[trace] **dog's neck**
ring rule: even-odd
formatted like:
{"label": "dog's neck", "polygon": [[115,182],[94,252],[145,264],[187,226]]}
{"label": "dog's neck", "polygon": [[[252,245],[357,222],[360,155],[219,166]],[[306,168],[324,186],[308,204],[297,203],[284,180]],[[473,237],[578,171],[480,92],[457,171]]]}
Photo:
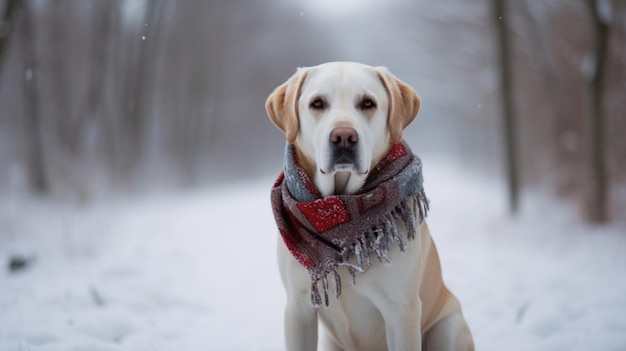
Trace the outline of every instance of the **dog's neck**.
{"label": "dog's neck", "polygon": [[334,194],[345,194],[348,183],[351,177],[351,172],[344,171],[335,173],[334,178]]}

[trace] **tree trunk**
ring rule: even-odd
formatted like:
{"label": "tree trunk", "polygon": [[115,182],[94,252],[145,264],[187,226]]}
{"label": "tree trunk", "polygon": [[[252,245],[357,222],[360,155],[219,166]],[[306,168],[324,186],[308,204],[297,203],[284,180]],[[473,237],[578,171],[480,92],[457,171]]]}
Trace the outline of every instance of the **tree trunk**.
{"label": "tree trunk", "polygon": [[161,14],[162,0],[152,0],[147,2],[140,30],[132,34],[137,37],[131,37],[129,42],[126,83],[125,87],[124,116],[124,122],[127,130],[124,134],[128,142],[127,147],[131,150],[126,150],[122,164],[123,177],[127,180],[131,179],[134,172],[138,170],[140,162],[145,154],[146,138],[150,109],[150,96],[154,89],[149,83],[153,82],[154,69],[156,60],[155,51],[158,41],[159,18]]}
{"label": "tree trunk", "polygon": [[600,15],[597,0],[586,0],[591,16],[593,54],[590,59],[591,63],[583,74],[586,78],[589,101],[589,107],[586,125],[587,129],[587,151],[585,155],[585,183],[586,187],[584,198],[586,219],[594,223],[602,223],[608,221],[608,197],[607,174],[604,156],[605,156],[604,121],[603,108],[603,93],[604,71],[606,58],[608,33],[609,26]]}
{"label": "tree trunk", "polygon": [[0,83],[1,81],[1,75],[3,66],[7,56],[8,56],[8,50],[9,42],[13,28],[15,24],[14,18],[18,8],[23,8],[23,0],[8,0],[3,17],[0,21]]}
{"label": "tree trunk", "polygon": [[511,63],[509,43],[507,37],[507,17],[505,0],[493,0],[493,13],[497,34],[496,46],[498,58],[498,67],[500,71],[500,80],[502,111],[503,131],[503,137],[505,149],[507,185],[510,211],[515,214],[519,206],[519,180],[515,128],[515,120],[512,97]]}
{"label": "tree trunk", "polygon": [[37,87],[38,75],[36,56],[34,30],[34,22],[32,19],[32,8],[26,1],[20,10],[20,45],[23,65],[24,77],[23,85],[24,99],[24,117],[23,121],[24,139],[24,143],[26,151],[26,160],[28,172],[28,179],[31,189],[38,194],[46,194],[49,190],[49,185],[46,178],[41,133],[38,91]]}

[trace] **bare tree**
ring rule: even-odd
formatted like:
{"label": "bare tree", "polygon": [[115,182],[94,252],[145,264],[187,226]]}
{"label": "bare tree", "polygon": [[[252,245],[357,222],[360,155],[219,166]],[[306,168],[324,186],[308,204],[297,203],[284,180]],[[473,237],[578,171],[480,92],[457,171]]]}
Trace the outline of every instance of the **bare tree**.
{"label": "bare tree", "polygon": [[94,17],[89,54],[90,69],[88,75],[88,86],[86,90],[85,95],[81,100],[80,115],[84,116],[88,119],[97,120],[102,117],[106,97],[105,90],[106,78],[109,60],[106,50],[107,45],[111,42],[111,23],[110,18],[116,4],[113,0],[105,0],[94,2]]}
{"label": "bare tree", "polygon": [[9,41],[14,24],[15,26],[14,20],[15,14],[17,9],[23,7],[23,0],[7,0],[6,6],[3,17],[0,21],[0,79],[1,77],[2,69],[4,65],[4,61],[8,55],[8,49]]}
{"label": "bare tree", "polygon": [[45,173],[42,141],[41,136],[39,102],[37,83],[39,74],[38,70],[36,48],[35,49],[34,24],[32,17],[32,9],[29,1],[24,1],[19,11],[19,25],[18,29],[24,76],[23,84],[24,100],[24,114],[23,125],[27,167],[28,171],[28,179],[31,189],[35,192],[41,194],[48,193],[49,187]]}
{"label": "bare tree", "polygon": [[603,103],[604,89],[604,74],[606,63],[609,26],[605,17],[600,13],[599,0],[586,0],[591,17],[592,39],[592,46],[593,54],[589,59],[583,74],[586,80],[589,99],[589,109],[586,120],[588,143],[585,161],[586,174],[585,209],[587,219],[592,222],[604,222],[608,221],[607,198],[607,174],[605,162],[605,148]]}
{"label": "bare tree", "polygon": [[[154,65],[155,61],[154,54],[157,45],[159,41],[159,18],[162,1],[158,0],[151,0],[146,3],[144,12],[143,21],[139,24],[141,29],[136,37],[130,39],[130,45],[135,47],[136,51],[136,56],[128,58],[133,61],[128,64],[129,71],[126,79],[127,85],[125,106],[125,114],[129,129],[129,137],[136,143],[135,148],[140,151],[144,138],[145,125],[149,111],[147,104],[152,89],[150,89],[151,75],[154,74]],[[131,53],[135,50],[128,50]]]}
{"label": "bare tree", "polygon": [[515,118],[512,97],[512,74],[509,43],[507,36],[507,23],[506,0],[493,0],[493,16],[497,30],[497,40],[496,47],[498,51],[498,66],[500,73],[500,80],[503,130],[503,139],[505,144],[506,162],[506,170],[509,200],[509,205],[511,212],[516,213],[519,205],[519,186],[515,126]]}

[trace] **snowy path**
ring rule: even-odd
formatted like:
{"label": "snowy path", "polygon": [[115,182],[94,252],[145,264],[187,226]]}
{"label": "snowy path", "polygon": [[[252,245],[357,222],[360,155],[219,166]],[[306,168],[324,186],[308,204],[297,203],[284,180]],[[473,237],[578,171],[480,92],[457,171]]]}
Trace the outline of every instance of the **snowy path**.
{"label": "snowy path", "polygon": [[[269,206],[269,191],[273,178],[225,188],[86,208],[0,199],[0,350],[282,350],[282,309],[284,296],[275,265],[275,230]],[[556,210],[545,200],[515,221],[504,214],[499,184],[459,175],[458,170],[441,161],[425,159],[426,190],[431,200],[430,226],[442,258],[445,280],[461,301],[479,350],[626,350],[626,235],[616,228],[591,229],[560,208]],[[18,254],[36,259],[27,269],[11,273],[7,267],[10,256]]]}

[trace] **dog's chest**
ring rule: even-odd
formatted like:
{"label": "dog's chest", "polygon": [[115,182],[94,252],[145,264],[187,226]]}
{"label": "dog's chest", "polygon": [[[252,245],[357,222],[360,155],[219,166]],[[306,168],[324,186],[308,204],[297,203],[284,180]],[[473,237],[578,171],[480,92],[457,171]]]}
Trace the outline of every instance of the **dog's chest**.
{"label": "dog's chest", "polygon": [[[342,278],[344,282],[341,295],[339,299],[332,298],[329,307],[318,307],[319,317],[328,332],[337,343],[347,350],[377,350],[386,349],[385,325],[381,312],[367,292],[377,288],[370,285],[371,281],[363,279],[363,274],[357,280],[357,286],[352,286],[350,274],[343,274]],[[333,283],[329,281],[330,291],[334,291]]]}
{"label": "dog's chest", "polygon": [[[382,264],[375,256],[371,257],[373,265],[367,271],[356,276],[356,284],[352,286],[352,278],[346,270],[340,271],[342,282],[342,293],[338,300],[331,296],[329,307],[318,308],[320,319],[334,340],[347,350],[378,350],[387,349],[386,340],[386,321],[390,315],[396,316],[403,311],[394,311],[402,302],[397,301],[407,301],[411,299],[407,294],[418,294],[418,288],[411,279],[415,272],[415,258],[418,253],[418,244],[411,242],[403,253],[399,248],[391,249],[389,253],[391,264]],[[333,281],[329,279],[329,292],[335,291]]]}

